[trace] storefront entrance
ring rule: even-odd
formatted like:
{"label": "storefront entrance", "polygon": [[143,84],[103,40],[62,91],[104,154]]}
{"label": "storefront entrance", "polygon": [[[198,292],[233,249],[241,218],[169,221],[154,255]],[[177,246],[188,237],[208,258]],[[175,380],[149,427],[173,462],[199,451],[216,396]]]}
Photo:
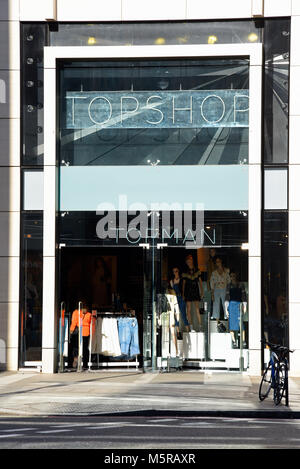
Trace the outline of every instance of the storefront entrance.
{"label": "storefront entrance", "polygon": [[[96,353],[91,339],[89,367],[115,366],[122,355],[129,364],[133,359],[144,370],[168,370],[182,368],[247,370],[256,374],[260,369],[261,343],[260,266],[260,219],[261,201],[260,132],[261,48],[258,44],[242,47],[231,45],[222,48],[177,46],[145,47],[122,47],[122,61],[119,48],[98,47],[78,50],[50,48],[45,55],[45,80],[52,98],[58,90],[58,106],[46,120],[45,133],[49,141],[45,151],[44,193],[54,198],[44,207],[44,280],[52,286],[43,290],[43,324],[50,324],[52,329],[43,328],[43,369],[52,372],[58,343],[60,364],[69,341],[58,322],[65,327],[65,314],[84,309],[83,301],[97,319],[116,319],[114,329],[119,335],[119,348],[113,353]],[[132,341],[137,342],[121,323],[125,311],[138,328],[139,346],[131,350]],[[111,278],[109,289],[105,279],[99,280],[95,292],[92,273],[96,270]],[[79,285],[67,283],[70,274],[76,272],[75,264],[83,271]],[[97,324],[103,337],[110,329]]]}
{"label": "storefront entrance", "polygon": [[[209,369],[245,371],[248,367],[248,252],[239,246],[213,247],[209,245],[190,250],[185,246],[175,246],[174,241],[161,243],[161,239],[152,239],[134,246],[91,246],[61,245],[59,252],[59,282],[58,365],[59,371],[72,370],[81,370],[83,365],[91,371],[107,369],[138,369],[146,371],[204,370]],[[82,339],[80,326],[77,334],[73,331],[77,316],[85,307],[91,314],[87,343],[83,340],[83,347],[87,347],[87,351],[80,350]],[[246,232],[247,223],[240,217],[240,240]],[[227,228],[231,234],[231,242],[234,242],[232,229]],[[226,233],[224,224],[222,232],[226,240]],[[89,358],[85,362],[81,361],[84,355]]]}

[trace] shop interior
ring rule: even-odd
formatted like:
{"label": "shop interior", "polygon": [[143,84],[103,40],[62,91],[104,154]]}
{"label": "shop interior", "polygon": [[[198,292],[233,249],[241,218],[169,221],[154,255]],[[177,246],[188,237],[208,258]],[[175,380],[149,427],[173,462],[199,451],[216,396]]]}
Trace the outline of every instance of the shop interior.
{"label": "shop interior", "polygon": [[[86,367],[91,370],[122,367],[146,368],[155,362],[158,369],[165,371],[176,369],[197,369],[214,368],[239,369],[241,352],[247,350],[248,314],[248,251],[237,247],[189,249],[182,247],[169,247],[151,252],[140,247],[74,247],[61,248],[60,261],[60,314],[59,329],[62,325],[60,316],[64,315],[63,330],[59,330],[59,350],[64,356],[65,369],[77,369],[76,354],[78,355],[78,335],[70,333],[73,315],[81,308],[91,313]],[[195,273],[199,271],[196,296],[183,299],[186,307],[182,307],[182,295],[187,295],[187,279],[183,290],[184,277],[191,267],[190,260]],[[240,313],[230,313],[230,287],[233,274],[237,282],[234,286],[239,287],[242,293],[238,307]],[[212,282],[212,273],[216,270],[227,278],[228,286],[221,293]],[[242,369],[247,368],[246,353]],[[155,334],[155,348],[152,339]]]}

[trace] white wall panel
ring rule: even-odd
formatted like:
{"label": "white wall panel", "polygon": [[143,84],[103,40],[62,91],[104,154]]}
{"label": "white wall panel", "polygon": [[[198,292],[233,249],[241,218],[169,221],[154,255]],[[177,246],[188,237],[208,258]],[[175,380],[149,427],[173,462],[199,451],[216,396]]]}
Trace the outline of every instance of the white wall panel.
{"label": "white wall panel", "polygon": [[[53,0],[20,0],[20,21],[45,21],[46,18],[49,18],[49,14],[53,11]],[[84,6],[84,3],[81,4]]]}
{"label": "white wall panel", "polygon": [[[57,0],[57,21],[87,21],[91,22],[100,21],[121,21],[122,0],[71,0]],[[140,1],[139,3],[145,6],[145,2]]]}
{"label": "white wall panel", "polygon": [[292,0],[292,15],[300,15],[300,4],[299,0]]}
{"label": "white wall panel", "polygon": [[0,302],[18,302],[19,298],[19,257],[0,257]]}
{"label": "white wall panel", "polygon": [[55,364],[56,350],[56,330],[55,326],[56,322],[55,313],[55,257],[44,257],[43,260],[44,264],[43,271],[43,282],[44,286],[43,291],[43,321],[42,344],[42,371],[46,373],[53,373]]}
{"label": "white wall panel", "polygon": [[0,227],[1,225],[0,234],[0,256],[19,256],[20,248],[20,218],[18,212],[0,212]]}
{"label": "white wall panel", "polygon": [[299,315],[300,307],[300,303],[290,303],[289,308],[289,347],[295,352],[290,354],[290,376],[300,376],[300,337],[299,333],[300,327],[300,313]]}
{"label": "white wall panel", "polygon": [[289,163],[294,165],[296,164],[300,164],[300,153],[299,142],[300,120],[300,115],[298,116],[290,116],[289,123]]}
{"label": "white wall panel", "polygon": [[291,0],[264,0],[264,16],[268,17],[277,16],[290,16],[291,14]]}
{"label": "white wall panel", "polygon": [[299,283],[300,261],[300,257],[290,257],[289,260],[289,297],[290,305],[291,307],[291,303],[300,303],[300,292]]}
{"label": "white wall panel", "polygon": [[249,226],[249,256],[260,256],[261,250],[261,246],[260,227],[261,223],[260,219],[261,207],[261,170],[260,165],[250,165],[249,168],[249,216],[248,220]]}
{"label": "white wall panel", "polygon": [[[300,16],[295,16],[291,18],[291,41],[290,62],[292,66],[295,65],[300,65]],[[299,3],[300,5],[300,0]]]}
{"label": "white wall panel", "polygon": [[125,21],[158,20],[178,20],[186,18],[186,0],[153,0],[144,2],[140,0],[122,0],[122,20]]}
{"label": "white wall panel", "polygon": [[23,189],[23,205],[22,210],[43,210],[44,206],[43,204],[44,192],[43,183],[44,179],[44,175],[42,171],[24,170]]}
{"label": "white wall panel", "polygon": [[20,70],[0,70],[0,118],[20,118]]}
{"label": "white wall panel", "polygon": [[262,16],[264,12],[264,0],[252,0],[252,15],[255,16]]}
{"label": "white wall panel", "polygon": [[55,199],[56,190],[57,168],[54,166],[45,166],[44,170],[44,227],[43,250],[44,256],[55,256],[55,235],[56,213],[56,197]]}
{"label": "white wall panel", "polygon": [[261,346],[260,341],[260,330],[257,326],[260,322],[261,298],[260,292],[261,292],[261,257],[249,257],[249,296],[248,300],[249,304],[249,349],[255,349],[260,350]]}
{"label": "white wall panel", "polygon": [[300,80],[300,66],[291,66],[290,69],[290,115],[294,116],[295,115],[300,115],[300,90],[299,86]]}
{"label": "white wall panel", "polygon": [[0,166],[20,166],[20,119],[0,119],[0,143],[1,141],[0,150]]}
{"label": "white wall panel", "polygon": [[[20,16],[20,0],[10,0],[8,4],[5,9],[4,8],[0,8],[0,20],[4,20],[8,19],[11,21],[18,21]],[[7,5],[7,4],[5,1],[6,5]],[[7,14],[8,11],[8,16]]]}
{"label": "white wall panel", "polygon": [[288,178],[287,169],[271,169],[269,168],[264,171],[265,178],[264,197],[265,202],[264,207],[268,210],[272,209],[279,210],[287,210],[288,186]]}
{"label": "white wall panel", "polygon": [[289,168],[289,209],[292,210],[300,210],[300,183],[299,185],[300,177],[300,166],[298,165],[290,165]]}
{"label": "white wall panel", "polygon": [[19,182],[20,174],[20,167],[2,167],[0,173],[0,210],[5,212],[10,211],[20,211],[20,180]]}
{"label": "white wall panel", "polygon": [[300,256],[300,241],[299,243],[300,237],[300,211],[289,211],[289,256]]}
{"label": "white wall panel", "polygon": [[187,0],[187,19],[210,19],[233,18],[245,18],[247,17],[251,18],[252,7],[251,0],[212,0],[205,2],[197,0]]}

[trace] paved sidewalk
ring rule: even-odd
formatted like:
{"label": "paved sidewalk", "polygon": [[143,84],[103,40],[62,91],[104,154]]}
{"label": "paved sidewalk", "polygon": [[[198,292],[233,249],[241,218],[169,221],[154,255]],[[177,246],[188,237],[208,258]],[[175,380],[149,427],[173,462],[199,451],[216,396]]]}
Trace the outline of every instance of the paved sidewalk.
{"label": "paved sidewalk", "polygon": [[254,417],[300,418],[300,378],[289,378],[289,408],[283,403],[276,407],[270,397],[261,403],[258,398],[258,392],[260,377],[250,377],[246,374],[234,373],[175,372],[171,373],[143,373],[130,370],[115,371],[108,372],[100,371],[79,373],[71,372],[50,375],[34,372],[0,372],[0,416],[6,415],[33,416],[68,415],[132,414],[143,415],[228,415],[243,417]]}

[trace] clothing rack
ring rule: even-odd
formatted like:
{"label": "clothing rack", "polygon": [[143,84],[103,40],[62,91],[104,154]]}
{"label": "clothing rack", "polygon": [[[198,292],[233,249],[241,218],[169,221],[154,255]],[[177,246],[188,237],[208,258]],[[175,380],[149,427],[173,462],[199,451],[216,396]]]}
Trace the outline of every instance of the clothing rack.
{"label": "clothing rack", "polygon": [[[139,368],[139,362],[136,354],[135,360],[129,361],[131,360],[116,360],[106,361],[100,362],[99,357],[102,354],[94,353],[92,354],[97,356],[97,368],[101,368],[134,367],[137,369]],[[122,317],[127,318],[125,317],[136,318],[135,313],[129,312],[97,312],[92,313],[92,318],[115,318]],[[89,371],[94,371],[91,368],[93,364],[91,359],[92,353],[93,324],[93,321],[91,321],[90,330],[90,339],[89,354],[89,358],[88,367]]]}
{"label": "clothing rack", "polygon": [[92,313],[92,316],[103,317],[113,317],[111,318],[118,317],[136,317],[134,313],[126,312],[123,313],[119,312],[95,312],[97,313]]}

